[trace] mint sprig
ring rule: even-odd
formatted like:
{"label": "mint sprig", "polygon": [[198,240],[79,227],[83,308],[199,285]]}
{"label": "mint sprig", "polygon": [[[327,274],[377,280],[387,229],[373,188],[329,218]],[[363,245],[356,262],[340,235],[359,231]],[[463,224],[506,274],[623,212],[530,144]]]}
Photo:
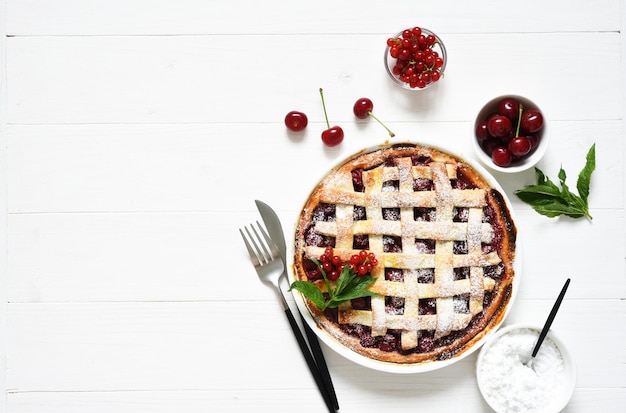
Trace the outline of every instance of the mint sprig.
{"label": "mint sprig", "polygon": [[586,217],[592,221],[592,217],[589,212],[588,201],[592,173],[595,169],[595,144],[593,144],[587,153],[585,166],[579,173],[576,186],[578,194],[572,193],[566,183],[567,174],[561,166],[558,176],[560,184],[560,188],[552,181],[539,169],[535,168],[537,176],[537,184],[528,186],[514,193],[524,202],[532,206],[534,210],[541,214],[551,218],[563,215],[575,218]]}
{"label": "mint sprig", "polygon": [[319,287],[314,282],[300,280],[292,282],[289,291],[296,290],[302,293],[322,311],[328,308],[334,308],[352,299],[370,296],[374,296],[378,294],[368,289],[377,279],[368,275],[362,276],[357,276],[353,267],[347,265],[343,267],[340,275],[335,284],[334,289],[319,261],[312,259],[318,267],[324,279],[329,296],[328,300]]}

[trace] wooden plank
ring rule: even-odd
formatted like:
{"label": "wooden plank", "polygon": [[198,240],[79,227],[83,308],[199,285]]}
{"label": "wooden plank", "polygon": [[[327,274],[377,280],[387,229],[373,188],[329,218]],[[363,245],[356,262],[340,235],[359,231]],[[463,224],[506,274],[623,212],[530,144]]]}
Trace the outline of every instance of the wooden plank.
{"label": "wooden plank", "polygon": [[[313,389],[314,385],[285,320],[273,302],[241,302],[224,301],[185,303],[114,303],[10,304],[8,308],[8,388],[11,393],[31,392],[185,390],[294,390]],[[566,298],[553,328],[569,346],[578,365],[578,388],[625,388],[626,378],[622,373],[625,361],[626,330],[613,328],[626,322],[626,300],[585,300]],[[399,395],[417,401],[432,389],[455,383],[449,387],[470,389],[477,395],[474,373],[476,353],[448,368],[417,375],[392,375],[363,368],[326,349],[327,359],[340,395],[376,394]],[[507,321],[542,324],[554,300],[521,300]],[[580,325],[597,327],[592,335],[581,332]],[[587,357],[590,348],[603,350],[600,357]],[[609,318],[597,314],[612,314]]]}
{"label": "wooden plank", "polygon": [[[389,138],[375,121],[358,122],[352,119],[342,124],[346,137],[341,145],[330,150],[322,145],[319,135],[324,126],[312,123],[303,134],[289,134],[281,121],[285,113],[273,115],[272,122],[255,124],[226,123],[181,125],[11,125],[7,128],[8,147],[9,213],[70,212],[247,211],[254,207],[252,200],[261,198],[280,210],[295,210],[302,205],[310,190],[326,171],[344,158],[366,147],[374,147]],[[578,172],[582,169],[587,151],[593,143],[597,144],[597,169],[593,174],[590,202],[593,209],[622,208],[623,195],[614,188],[624,186],[623,132],[620,120],[550,122],[551,143],[547,155],[538,166],[555,181],[561,165],[567,171],[569,184],[574,187]],[[442,146],[469,158],[475,158],[471,142],[473,132],[471,122],[389,122],[397,136],[393,142],[413,141]],[[535,172],[530,170],[519,174],[494,174],[510,197],[516,210],[529,208],[516,199],[513,192],[536,181]],[[263,175],[253,172],[264,169]]]}
{"label": "wooden plank", "polygon": [[[292,411],[318,413],[324,409],[317,394],[311,390],[284,389],[250,390],[205,390],[126,392],[51,392],[9,393],[8,398],[8,405],[11,412],[22,413],[140,413],[148,411],[155,413],[165,413],[175,411],[184,411],[188,413],[204,413],[208,412],[235,413],[254,411]],[[443,398],[439,392],[427,387],[412,389],[408,398],[405,393],[387,392],[371,389],[377,396],[370,399],[364,397],[362,392],[344,392],[339,399],[341,409],[345,411],[357,411],[365,413],[373,413],[384,411],[392,402],[395,408],[407,411],[414,410],[416,405],[423,409],[435,409],[439,412],[450,412],[459,411],[451,400],[463,400],[465,408],[477,411],[487,411],[488,407],[480,398],[475,389],[451,385]],[[626,393],[620,388],[593,389],[583,388],[577,389],[566,410],[583,412],[598,409],[612,413],[617,407],[626,405]]]}
{"label": "wooden plank", "polygon": [[[550,1],[530,0],[518,5],[503,6],[488,0],[464,2],[450,0],[419,4],[417,17],[406,18],[390,12],[388,5],[380,2],[371,2],[356,7],[353,3],[324,0],[313,3],[295,3],[285,7],[284,3],[276,0],[264,2],[265,16],[259,19],[257,3],[251,0],[223,1],[181,0],[173,2],[157,2],[146,0],[134,0],[130,2],[122,0],[67,0],[51,3],[44,0],[19,1],[9,0],[7,10],[8,29],[11,35],[117,35],[124,34],[143,35],[166,34],[229,34],[348,33],[387,33],[403,29],[397,25],[423,25],[431,29],[460,32],[500,33],[504,32],[619,31],[619,0],[583,1]],[[399,0],[394,7],[398,10],[415,10],[415,4],[409,0]],[[480,19],[491,10],[497,10],[498,18]]]}
{"label": "wooden plank", "polygon": [[[257,211],[237,213],[85,214],[38,214],[12,215],[9,219],[9,260],[7,278],[9,302],[135,301],[276,300],[271,290],[258,281],[237,229],[259,218]],[[626,298],[626,287],[622,281],[626,268],[623,258],[624,211],[612,210],[598,210],[593,221],[550,220],[529,210],[520,214],[519,223],[522,268],[520,298],[550,298],[556,295],[566,277],[573,279],[568,295],[573,298]],[[295,213],[280,211],[281,217],[290,217]],[[289,230],[291,221],[285,219],[284,229]],[[603,257],[603,265],[598,264],[596,257]],[[571,256],[573,251],[581,254],[579,258]],[[602,239],[614,240],[603,244]],[[593,276],[594,283],[587,282]]]}
{"label": "wooden plank", "polygon": [[[369,34],[347,35],[295,35],[282,38],[266,35],[237,36],[237,43],[246,44],[246,61],[254,62],[253,66],[229,63],[241,61],[241,50],[229,44],[234,40],[229,35],[141,37],[12,37],[7,39],[8,122],[14,124],[136,123],[273,122],[281,118],[296,105],[309,114],[313,122],[324,122],[317,88],[302,80],[303,76],[315,76],[320,87],[325,87],[332,122],[353,121],[352,105],[357,98],[365,94],[375,100],[383,118],[389,121],[470,121],[486,101],[501,94],[514,93],[525,95],[540,105],[550,120],[604,120],[621,118],[621,91],[614,86],[620,81],[620,34],[613,32],[581,33],[498,34],[445,34],[450,61],[444,78],[438,86],[419,92],[402,90],[393,84],[384,72],[382,58],[386,36]],[[602,75],[590,78],[589,65],[581,63],[581,49],[591,62],[602,62]],[[310,62],[313,52],[325,55],[324,61]],[[286,50],[290,50],[288,69],[282,69]],[[485,51],[477,63],[476,50]]]}

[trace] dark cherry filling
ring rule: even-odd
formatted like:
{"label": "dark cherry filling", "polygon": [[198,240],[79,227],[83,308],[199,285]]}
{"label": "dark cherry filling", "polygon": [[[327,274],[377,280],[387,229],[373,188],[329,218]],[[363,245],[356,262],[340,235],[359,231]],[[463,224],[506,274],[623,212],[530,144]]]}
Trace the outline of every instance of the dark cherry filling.
{"label": "dark cherry filling", "polygon": [[455,280],[459,280],[468,279],[469,277],[470,272],[470,268],[468,267],[456,267],[458,268],[454,268],[454,278]]}
{"label": "dark cherry filling", "polygon": [[465,241],[454,241],[453,244],[453,253],[457,255],[464,255],[468,254],[468,249],[467,242]]}
{"label": "dark cherry filling", "polygon": [[398,192],[400,184],[399,185],[399,180],[389,180],[391,181],[387,181],[383,182],[381,190],[383,192]]}
{"label": "dark cherry filling", "polygon": [[401,237],[383,235],[383,251],[386,253],[398,253],[402,251],[402,242]]}
{"label": "dark cherry filling", "polygon": [[384,220],[395,221],[399,221],[400,219],[400,208],[382,208],[382,216]]}
{"label": "dark cherry filling", "polygon": [[411,158],[413,167],[414,166],[425,166],[431,163],[431,158],[426,156],[418,155],[412,155]]}
{"label": "dark cherry filling", "polygon": [[353,237],[353,249],[359,249],[357,250],[366,249],[364,250],[369,249],[369,239],[368,235],[357,235]]}
{"label": "dark cherry filling", "polygon": [[405,299],[401,297],[385,297],[385,309],[388,314],[400,315],[404,314],[404,307]]}
{"label": "dark cherry filling", "polygon": [[[466,329],[452,332],[444,337],[434,340],[434,331],[419,331],[417,348],[402,351],[401,344],[401,331],[390,329],[384,336],[372,337],[370,327],[358,324],[344,324],[338,325],[345,333],[358,338],[363,347],[374,347],[386,352],[395,351],[401,354],[421,353],[430,352],[437,348],[449,345],[469,331],[481,327],[479,323],[484,321],[474,317]],[[314,226],[316,221],[333,222],[336,218],[335,204],[320,203],[313,212],[311,223],[304,233],[306,245],[312,245],[320,247],[335,246],[335,238],[315,233]],[[502,231],[511,232],[511,229],[498,227],[494,219],[496,213],[492,205],[487,205],[483,211],[483,222],[491,224],[494,228],[495,237],[490,244],[482,243],[483,253],[496,251],[501,248],[503,240]],[[385,309],[387,313],[400,315],[404,313],[405,298],[400,297],[385,297]],[[388,253],[398,253],[402,251],[402,238],[383,234],[383,252]],[[437,311],[437,301],[433,298],[424,298],[419,300],[418,311],[420,315],[435,315]],[[434,222],[436,218],[435,208],[416,207],[413,214],[416,221]],[[476,187],[459,167],[456,178],[451,182],[453,189],[472,189]],[[469,293],[452,297],[456,312],[469,314]],[[323,278],[314,261],[304,259],[303,266],[308,278],[313,281]],[[426,254],[434,254],[436,245],[435,240],[416,239],[415,244],[420,252]],[[402,269],[385,267],[384,276],[387,281],[404,282],[404,274]],[[434,268],[416,269],[418,283],[434,283]],[[351,174],[355,192],[364,192],[363,169],[354,169]],[[505,271],[503,263],[485,268],[485,276],[497,280],[502,278]],[[433,181],[427,179],[419,178],[413,181],[413,191],[429,191],[434,189]],[[351,300],[352,309],[371,311],[371,297],[365,297]],[[358,235],[353,238],[353,249],[369,249],[369,235]],[[383,208],[382,212],[384,220],[395,221],[400,220],[400,208]],[[453,222],[468,222],[469,209],[458,206],[454,211]],[[469,279],[470,267],[454,268],[454,280]],[[466,240],[453,242],[454,254],[468,254],[468,249]],[[366,207],[354,206],[353,220],[367,220]],[[427,165],[433,161],[427,156],[415,155],[411,157],[413,165]],[[383,191],[399,191],[399,181],[391,180],[383,183]],[[324,310],[324,314],[331,321],[338,324],[338,308]],[[493,293],[485,291],[483,306],[488,307],[494,299]],[[441,353],[437,357],[441,360],[455,356],[454,351]],[[396,166],[397,158],[393,157],[386,160],[384,166]]]}
{"label": "dark cherry filling", "polygon": [[414,209],[414,220],[419,221],[432,222],[436,220],[436,208],[416,207]]}
{"label": "dark cherry filling", "polygon": [[385,268],[385,280],[397,282],[402,282],[404,281],[404,277],[403,272],[401,269],[391,268]]}
{"label": "dark cherry filling", "polygon": [[453,222],[468,222],[469,214],[469,208],[463,207],[455,207],[454,209]]}
{"label": "dark cherry filling", "polygon": [[423,268],[417,270],[417,277],[418,283],[426,284],[430,284],[434,283],[434,268]]}
{"label": "dark cherry filling", "polygon": [[353,220],[357,221],[360,220],[366,220],[367,218],[366,211],[365,207],[359,206],[354,206],[353,215]]}
{"label": "dark cherry filling", "polygon": [[457,178],[451,181],[451,184],[454,189],[474,189],[478,187],[471,181],[472,180],[466,177],[462,169],[458,169],[457,172]]}
{"label": "dark cherry filling", "polygon": [[418,313],[421,315],[432,315],[436,314],[436,299],[434,298],[425,298],[423,299],[419,299],[418,309]]}
{"label": "dark cherry filling", "polygon": [[414,180],[413,185],[413,190],[417,192],[420,191],[429,191],[434,189],[434,186],[432,181],[427,179],[422,178],[418,178]]}
{"label": "dark cherry filling", "polygon": [[362,176],[363,170],[361,169],[356,169],[351,172],[352,173],[352,177],[353,187],[356,193],[357,192],[364,192],[365,189]]}
{"label": "dark cherry filling", "polygon": [[434,254],[435,252],[436,241],[431,239],[416,239],[415,242],[416,247],[419,252],[423,254]]}
{"label": "dark cherry filling", "polygon": [[469,294],[465,294],[461,295],[458,295],[453,297],[453,301],[456,313],[460,313],[469,314],[469,298],[470,300]]}

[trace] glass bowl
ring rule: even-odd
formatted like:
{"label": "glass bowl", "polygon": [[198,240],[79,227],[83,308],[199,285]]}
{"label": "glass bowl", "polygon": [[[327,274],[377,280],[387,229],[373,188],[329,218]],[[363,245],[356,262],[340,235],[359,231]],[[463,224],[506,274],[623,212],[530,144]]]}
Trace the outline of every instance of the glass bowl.
{"label": "glass bowl", "polygon": [[[472,137],[472,143],[477,157],[484,165],[493,170],[505,173],[515,173],[524,171],[535,166],[542,158],[545,154],[549,145],[550,135],[547,120],[544,113],[537,104],[525,97],[511,94],[496,97],[485,104],[479,111],[473,124]],[[485,140],[478,137],[478,129],[480,124],[492,116],[498,113],[498,104],[505,99],[512,99],[522,105],[524,110],[540,110],[543,116],[543,126],[539,131],[532,134],[536,136],[537,140],[537,146],[533,147],[528,155],[517,159],[514,158],[509,166],[500,166],[495,164],[492,159],[490,154],[490,149],[497,145],[491,138]],[[512,134],[516,135],[516,124],[512,124],[513,128]],[[511,138],[504,138],[502,145],[506,147],[506,142]]]}
{"label": "glass bowl", "polygon": [[[393,35],[388,41],[384,56],[384,62],[386,71],[394,83],[408,90],[422,90],[430,87],[438,83],[443,77],[447,62],[447,54],[445,46],[441,38],[431,31],[425,28],[416,27],[411,29],[406,29]],[[422,52],[426,52],[424,57],[415,55],[417,51],[417,46],[412,46],[412,53],[407,48],[405,54],[406,60],[401,56],[393,57],[394,52],[390,43],[394,43],[391,39],[397,39],[395,43],[399,43],[406,39],[412,44],[423,44],[419,48]],[[407,67],[411,67],[415,74],[413,79],[410,74],[406,72]],[[415,66],[424,63],[424,68]],[[397,64],[404,62],[404,64],[396,68]],[[403,78],[402,74],[407,74],[407,78]],[[433,56],[432,59],[426,56],[430,54]]]}

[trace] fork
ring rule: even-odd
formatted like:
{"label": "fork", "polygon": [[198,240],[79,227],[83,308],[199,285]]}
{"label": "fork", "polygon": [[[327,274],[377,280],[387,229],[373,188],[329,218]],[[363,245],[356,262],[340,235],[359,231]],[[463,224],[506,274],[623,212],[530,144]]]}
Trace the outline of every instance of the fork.
{"label": "fork", "polygon": [[285,299],[281,289],[279,281],[284,269],[284,263],[279,253],[277,246],[271,239],[261,224],[257,221],[258,232],[252,223],[249,227],[239,230],[256,271],[261,281],[273,287],[278,296],[284,311],[289,321],[290,325],[313,377],[330,413],[337,413],[333,407],[331,398],[325,386],[319,369],[309,349],[305,339]]}

